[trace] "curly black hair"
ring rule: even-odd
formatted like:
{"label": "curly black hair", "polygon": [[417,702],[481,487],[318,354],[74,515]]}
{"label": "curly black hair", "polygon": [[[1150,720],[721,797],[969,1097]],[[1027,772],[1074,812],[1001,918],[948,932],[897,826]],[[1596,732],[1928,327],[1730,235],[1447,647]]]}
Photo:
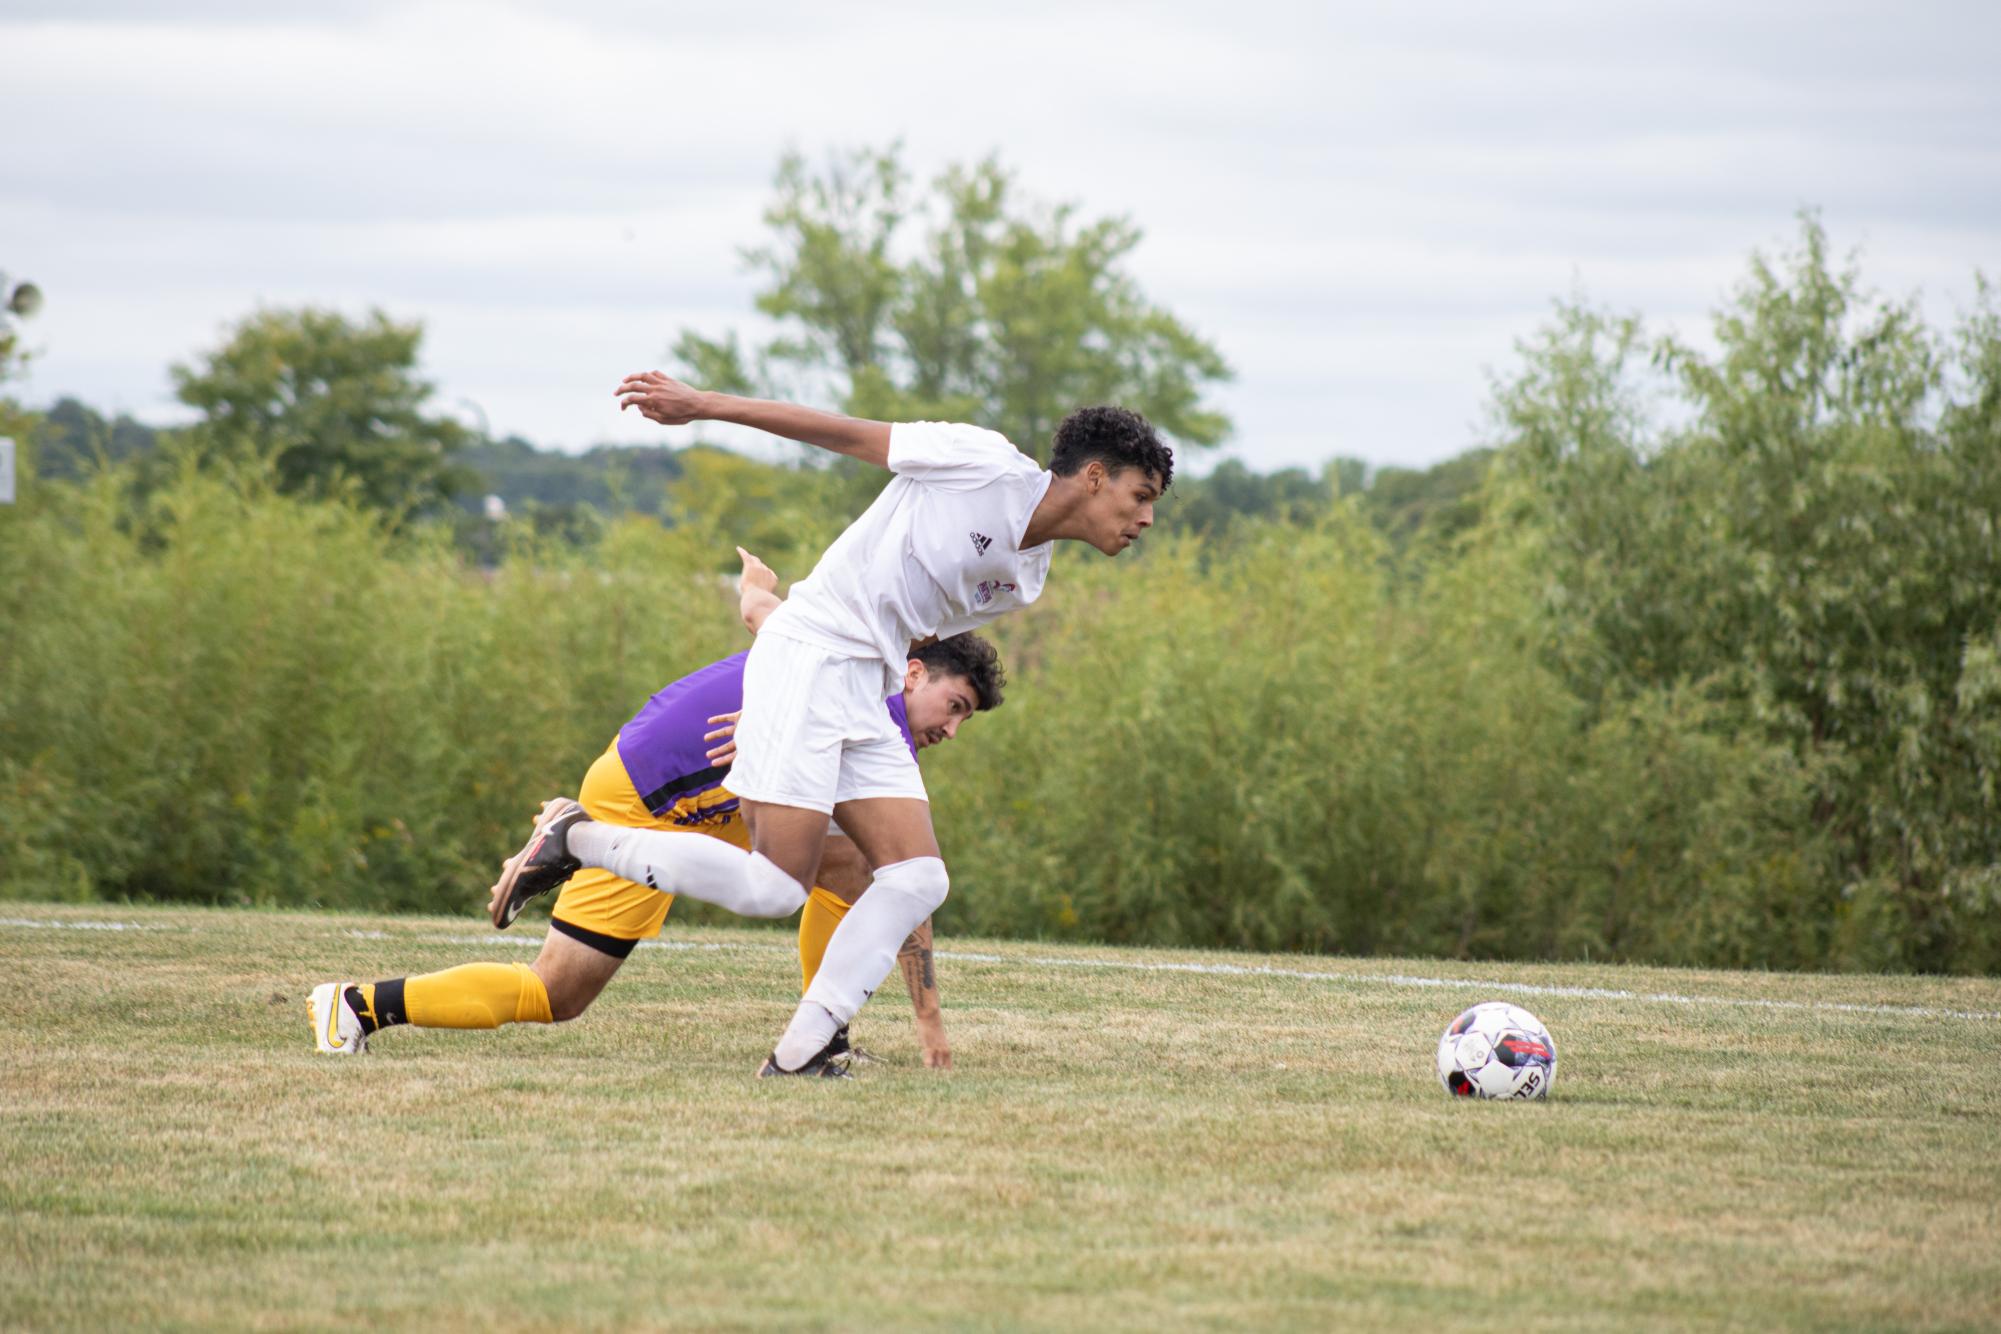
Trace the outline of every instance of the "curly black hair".
{"label": "curly black hair", "polygon": [[992,710],[1001,704],[1005,675],[997,650],[978,634],[968,631],[911,649],[910,657],[924,663],[930,672],[965,678],[975,692],[978,711]]}
{"label": "curly black hair", "polygon": [[1151,424],[1137,412],[1114,406],[1097,406],[1077,409],[1064,418],[1056,430],[1049,471],[1060,476],[1073,475],[1092,459],[1100,460],[1111,473],[1136,466],[1158,477],[1163,492],[1172,481],[1173,451],[1161,441]]}

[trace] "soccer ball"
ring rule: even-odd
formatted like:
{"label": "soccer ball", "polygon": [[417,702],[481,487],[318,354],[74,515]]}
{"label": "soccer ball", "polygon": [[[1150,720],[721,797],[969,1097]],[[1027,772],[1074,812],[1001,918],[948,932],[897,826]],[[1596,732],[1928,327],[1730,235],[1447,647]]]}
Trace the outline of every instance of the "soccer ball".
{"label": "soccer ball", "polygon": [[1546,1096],[1556,1076],[1557,1056],[1554,1042],[1540,1020],[1526,1010],[1506,1002],[1492,1001],[1475,1005],[1458,1016],[1441,1037],[1436,1058],[1439,1077],[1446,1090],[1455,1096],[1495,1099],[1538,1099]]}

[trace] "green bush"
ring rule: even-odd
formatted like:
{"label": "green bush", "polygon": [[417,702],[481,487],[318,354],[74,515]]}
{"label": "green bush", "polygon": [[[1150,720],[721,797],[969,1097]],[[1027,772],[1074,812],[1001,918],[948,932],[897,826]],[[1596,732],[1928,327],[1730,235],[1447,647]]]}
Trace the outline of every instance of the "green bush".
{"label": "green bush", "polygon": [[1854,267],[1837,268],[1818,222],[1802,220],[1799,244],[1776,263],[1754,256],[1748,277],[1714,318],[1714,351],[1642,336],[1639,323],[1571,305],[1525,352],[1523,370],[1497,394],[1508,443],[1495,492],[1533,556],[1530,579],[1547,590],[1545,616],[1578,627],[1560,659],[1566,686],[1607,715],[1661,692],[1700,688],[1710,706],[1703,732],[1783,748],[1811,784],[1798,838],[1830,847],[1827,951],[1845,965],[1936,970],[2001,968],[2001,806],[1995,790],[2001,759],[1993,644],[2001,625],[2001,317],[1989,288],[1948,337],[1927,328],[1914,300],[1888,301],[1865,290]]}
{"label": "green bush", "polygon": [[[1572,302],[1495,388],[1496,447],[1359,492],[1360,464],[1259,479],[1227,463],[1161,512],[1168,534],[1116,564],[1066,549],[1046,598],[995,630],[1015,682],[1007,707],[925,762],[956,890],[944,928],[1166,944],[1736,965],[1997,971],[2001,966],[2001,317],[1989,286],[1949,334],[1866,290],[1810,215],[1778,264],[1756,255],[1703,349]],[[0,430],[28,443],[20,504],[0,509],[0,896],[297,903],[459,910],[476,903],[540,798],[567,790],[651,690],[743,643],[724,570],[738,540],[797,576],[881,479],[860,465],[776,469],[716,450],[675,454],[668,526],[580,510],[539,525],[589,534],[582,547],[481,519],[476,570],[437,527],[397,528],[413,466],[423,491],[454,431],[415,416],[428,388],[408,375],[415,334],[374,321],[377,369],[355,402],[289,403],[280,373],[325,357],[216,354],[188,400],[265,422],[248,437],[217,423],[74,484],[37,480],[31,419],[0,398]],[[275,334],[353,335],[311,312],[244,326],[251,344]],[[1181,401],[1155,413],[1184,440],[1216,438],[1218,422]],[[695,362],[743,380],[736,346],[690,340]],[[848,387],[879,405],[946,400],[863,378]],[[102,442],[64,437],[65,473]],[[1064,396],[1031,375],[1036,419]],[[369,420],[408,428],[387,447]]]}
{"label": "green bush", "polygon": [[[1996,967],[1996,880],[1991,866],[1952,851],[1989,846],[2001,732],[2001,640],[1991,622],[1957,651],[1949,716],[1917,690],[1904,695],[1909,743],[1881,777],[1857,763],[1861,747],[1811,747],[1748,718],[1740,674],[1642,673],[1608,653],[1610,604],[1552,557],[1552,528],[1525,522],[1518,502],[1453,537],[1394,548],[1351,497],[1313,524],[1243,522],[1217,540],[1164,536],[1117,562],[1065,549],[1043,601],[995,627],[1013,682],[1007,705],[925,759],[940,835],[956,884],[941,929],[1158,944],[1775,967]],[[474,569],[437,529],[398,532],[348,501],[278,496],[262,476],[166,469],[135,494],[117,470],[76,485],[33,482],[0,523],[0,897],[196,900],[472,912],[541,798],[574,789],[591,760],[652,690],[744,644],[712,524],[616,520],[584,551],[523,536],[494,569]],[[1914,919],[1906,880],[1853,874],[1855,835],[1828,811],[1862,811],[1875,830],[1920,830],[1943,908]]]}
{"label": "green bush", "polygon": [[1276,526],[1222,553],[1172,539],[1129,567],[1071,561],[1042,603],[1002,631],[1006,658],[1021,684],[1010,702],[927,766],[955,889],[943,922],[966,930],[1149,943],[1501,957],[1586,957],[1803,966],[1825,963],[1824,907],[1811,897],[1826,868],[1812,839],[1801,844],[1806,784],[1786,752],[1714,735],[1699,696],[1662,692],[1596,724],[1547,663],[1546,626],[1527,591],[1521,555],[1501,546],[1469,546],[1451,567],[1408,594],[1384,573],[1382,541],[1352,510],[1311,529]]}
{"label": "green bush", "polygon": [[0,523],[0,894],[450,909],[478,900],[541,798],[574,788],[590,760],[654,688],[738,644],[732,598],[677,535],[641,520],[614,525],[589,564],[556,546],[519,551],[494,572],[470,570],[440,544],[390,537],[379,520],[344,502],[304,502],[226,477],[183,473],[132,514],[115,473],[80,487],[37,486]]}

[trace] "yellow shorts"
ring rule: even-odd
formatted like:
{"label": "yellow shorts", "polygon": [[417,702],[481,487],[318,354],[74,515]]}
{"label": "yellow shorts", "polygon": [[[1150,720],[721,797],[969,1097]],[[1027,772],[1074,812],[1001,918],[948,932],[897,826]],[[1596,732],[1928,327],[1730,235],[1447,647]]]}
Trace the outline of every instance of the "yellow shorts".
{"label": "yellow shorts", "polygon": [[[734,795],[724,788],[713,788],[684,797],[663,815],[654,815],[637,792],[621,760],[615,740],[589,769],[578,797],[590,819],[632,828],[703,833],[749,851],[749,835]],[[551,912],[555,926],[565,934],[620,957],[629,953],[633,942],[658,936],[674,897],[597,868],[586,867],[571,877],[562,888]]]}

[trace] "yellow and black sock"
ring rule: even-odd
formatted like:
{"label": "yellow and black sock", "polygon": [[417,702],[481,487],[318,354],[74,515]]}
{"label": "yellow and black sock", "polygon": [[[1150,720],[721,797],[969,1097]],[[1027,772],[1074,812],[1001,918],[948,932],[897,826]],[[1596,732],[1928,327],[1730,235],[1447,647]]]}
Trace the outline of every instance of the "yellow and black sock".
{"label": "yellow and black sock", "polygon": [[420,1027],[488,1029],[514,1022],[553,1023],[547,988],[534,970],[525,964],[472,963],[430,974],[390,980],[349,989],[348,998],[368,1032],[402,1023]]}
{"label": "yellow and black sock", "polygon": [[[365,1034],[372,1034],[387,1025],[404,1022],[400,1017],[401,1005],[400,999],[401,979],[391,982],[351,985],[344,991],[344,998],[359,1019]],[[385,1020],[377,1016],[376,999],[379,994],[386,998],[391,987],[396,991],[396,1012],[399,1017]]]}
{"label": "yellow and black sock", "polygon": [[798,935],[798,947],[802,976],[802,992],[810,987],[823,959],[830,938],[852,905],[830,891],[815,886],[810,893],[801,913]]}

